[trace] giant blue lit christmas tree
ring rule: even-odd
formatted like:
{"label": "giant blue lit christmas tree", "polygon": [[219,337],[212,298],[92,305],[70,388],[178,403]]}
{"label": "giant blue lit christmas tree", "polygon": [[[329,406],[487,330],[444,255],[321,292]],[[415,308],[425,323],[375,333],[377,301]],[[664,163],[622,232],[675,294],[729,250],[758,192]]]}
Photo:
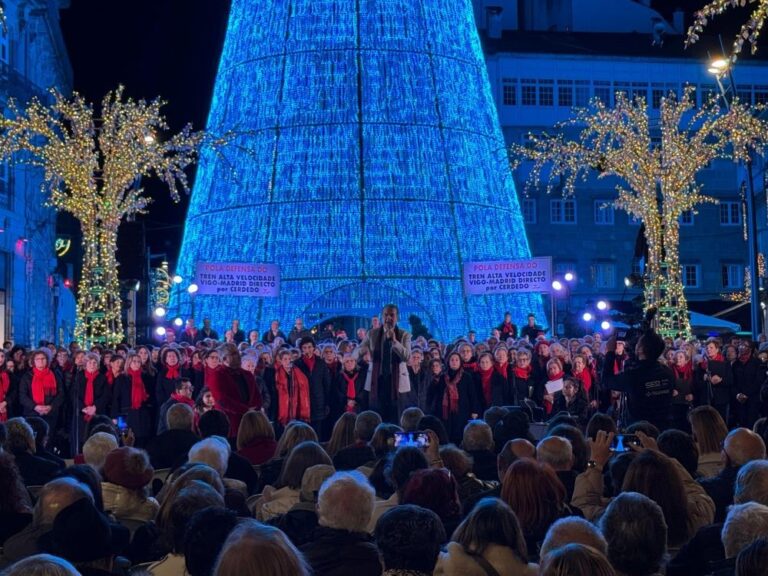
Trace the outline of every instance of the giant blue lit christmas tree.
{"label": "giant blue lit christmas tree", "polygon": [[275,317],[289,324],[299,315],[308,323],[336,315],[371,316],[390,300],[400,305],[402,315],[416,313],[437,337],[452,338],[473,329],[485,334],[509,309],[520,322],[530,310],[542,318],[539,294],[464,296],[461,277],[463,262],[525,258],[530,252],[469,0],[233,0],[207,128],[217,134],[232,130],[240,135],[224,156],[206,152],[201,159],[189,209],[178,272],[192,278],[197,261],[273,263],[281,267],[282,283],[279,298],[197,296],[196,317],[209,316],[217,327],[238,316],[245,327],[264,327]]}

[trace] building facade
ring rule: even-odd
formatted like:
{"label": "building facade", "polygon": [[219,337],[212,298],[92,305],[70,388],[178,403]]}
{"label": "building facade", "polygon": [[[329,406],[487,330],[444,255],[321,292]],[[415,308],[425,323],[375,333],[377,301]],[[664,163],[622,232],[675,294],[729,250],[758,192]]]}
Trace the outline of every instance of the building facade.
{"label": "building facade", "polygon": [[[72,295],[56,275],[56,213],[45,205],[45,191],[41,189],[42,175],[40,171],[25,165],[0,162],[0,341],[10,340],[22,344],[36,344],[41,340],[67,340],[72,327]],[[68,4],[68,0],[2,0],[6,19],[4,28],[0,28],[0,107],[6,109],[11,98],[22,107],[34,96],[46,102],[50,97],[48,92],[52,87],[67,95],[72,89],[72,71],[59,27],[59,11]]]}
{"label": "building facade", "polygon": [[[586,106],[593,96],[612,106],[617,92],[646,98],[653,127],[657,122],[661,98],[671,92],[680,95],[686,85],[695,85],[698,104],[720,91],[715,78],[707,72],[707,50],[702,46],[684,51],[682,15],[676,13],[670,24],[644,2],[567,0],[549,2],[476,0],[476,19],[481,32],[491,84],[506,142],[524,144],[531,133],[552,132],[555,124],[571,117],[573,108]],[[556,301],[561,313],[567,310],[579,314],[591,310],[600,298],[616,302],[631,300],[640,290],[625,284],[625,278],[641,273],[642,261],[634,255],[640,222],[609,205],[616,197],[617,180],[589,178],[572,198],[525,188],[526,165],[514,173],[533,255],[553,257],[554,275],[575,274],[573,284],[565,283],[569,292]],[[680,231],[680,258],[686,294],[693,310],[702,302],[722,299],[722,295],[743,289],[748,250],[745,237],[744,194],[749,186],[746,171],[728,160],[718,160],[700,172],[698,180],[705,194],[716,198],[719,204],[704,204],[683,216]],[[741,101],[756,104],[768,103],[768,63],[742,57],[734,69],[735,91]],[[765,235],[764,164],[758,159],[753,165],[759,235]],[[617,14],[612,27],[606,26],[607,11]]]}

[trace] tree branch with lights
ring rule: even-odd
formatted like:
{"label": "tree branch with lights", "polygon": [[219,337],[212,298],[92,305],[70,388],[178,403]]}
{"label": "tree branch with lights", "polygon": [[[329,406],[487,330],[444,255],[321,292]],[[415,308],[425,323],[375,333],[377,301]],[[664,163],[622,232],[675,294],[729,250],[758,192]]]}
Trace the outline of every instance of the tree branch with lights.
{"label": "tree branch with lights", "polygon": [[78,94],[69,99],[54,91],[52,104],[46,105],[35,98],[24,111],[12,103],[8,114],[0,119],[0,160],[8,158],[42,168],[48,196],[47,203],[58,211],[67,212],[79,221],[82,230],[84,251],[82,279],[78,288],[76,338],[86,346],[96,343],[114,344],[122,340],[121,303],[118,278],[117,241],[120,224],[129,216],[144,213],[151,200],[140,185],[143,177],[156,177],[164,182],[174,200],[178,202],[180,189],[188,193],[189,187],[185,169],[196,161],[202,146],[223,144],[203,131],[193,131],[189,124],[178,133],[167,135],[169,128],[161,111],[165,103],[159,99],[149,102],[125,98],[121,87],[103,98],[99,114]]}
{"label": "tree branch with lights", "polygon": [[688,29],[685,44],[689,46],[697,42],[707,25],[716,17],[733,8],[744,7],[748,4],[755,6],[747,21],[741,28],[733,44],[731,59],[734,62],[742,50],[745,42],[750,43],[752,55],[758,50],[757,41],[761,33],[763,25],[768,17],[768,0],[712,0],[694,14],[694,21]]}
{"label": "tree branch with lights", "polygon": [[[565,195],[575,194],[578,185],[594,173],[599,178],[616,177],[619,181],[614,206],[637,218],[643,225],[648,254],[645,271],[645,305],[658,307],[659,332],[690,334],[690,327],[679,259],[679,218],[683,213],[715,199],[702,194],[702,187],[696,181],[697,174],[714,160],[722,158],[748,162],[750,153],[768,141],[768,125],[753,114],[754,110],[735,101],[729,109],[722,109],[714,98],[697,109],[693,87],[687,87],[679,100],[673,94],[661,100],[657,126],[652,126],[644,98],[629,99],[624,93],[616,93],[616,105],[611,109],[599,100],[593,100],[590,107],[577,110],[572,118],[556,126],[557,135],[530,135],[528,146],[512,145],[513,168],[518,168],[524,159],[533,163],[525,185],[529,190],[544,187],[548,193],[561,188]],[[578,137],[569,140],[564,133],[578,129]],[[652,138],[657,133],[661,141]]]}

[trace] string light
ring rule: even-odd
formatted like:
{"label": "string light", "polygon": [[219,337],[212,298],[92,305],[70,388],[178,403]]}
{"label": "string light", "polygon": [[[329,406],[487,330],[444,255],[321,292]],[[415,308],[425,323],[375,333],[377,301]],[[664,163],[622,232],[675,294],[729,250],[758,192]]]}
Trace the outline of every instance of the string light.
{"label": "string light", "polygon": [[[308,325],[320,319],[312,314],[335,312],[362,316],[377,313],[388,300],[398,303],[404,322],[409,312],[418,315],[436,337],[453,338],[471,328],[488,331],[508,309],[519,324],[529,311],[544,316],[540,294],[463,296],[462,267],[463,262],[528,258],[530,252],[470,2],[410,1],[365,2],[353,9],[347,0],[299,0],[264,4],[263,0],[242,0],[233,2],[208,122],[209,130],[245,129],[232,156],[237,172],[203,152],[190,204],[177,271],[185,278],[193,279],[198,261],[273,263],[281,267],[281,296],[261,299],[197,294],[195,304],[199,314],[222,326],[235,317],[256,326],[277,318],[303,316]],[[233,235],[233,225],[248,233]]]}
{"label": "string light", "polygon": [[747,3],[756,5],[745,24],[743,24],[733,44],[731,61],[735,62],[746,41],[751,45],[751,53],[755,54],[758,48],[757,42],[768,14],[768,0],[712,0],[701,9],[694,14],[694,21],[688,30],[685,43],[687,47],[697,42],[709,22],[729,9],[737,7],[744,7]]}
{"label": "string light", "polygon": [[11,101],[8,114],[0,119],[0,159],[10,158],[42,168],[49,195],[47,203],[57,210],[71,214],[81,225],[84,251],[81,282],[78,287],[76,337],[86,348],[95,343],[115,344],[123,339],[120,296],[116,255],[119,226],[126,217],[144,213],[151,200],[137,184],[142,177],[157,177],[164,182],[174,200],[178,202],[180,190],[188,191],[188,181],[184,170],[196,160],[199,148],[205,143],[214,148],[220,143],[202,132],[194,132],[189,125],[177,133],[159,138],[158,134],[168,132],[168,127],[160,109],[166,104],[158,99],[150,102],[125,98],[120,87],[103,98],[99,115],[78,93],[68,99],[56,91],[51,91],[52,103],[47,105],[34,98],[24,111]]}
{"label": "string light", "polygon": [[[619,181],[614,206],[627,212],[643,223],[648,250],[645,287],[645,305],[658,307],[659,331],[665,334],[691,334],[679,259],[679,218],[685,211],[692,211],[700,204],[717,200],[701,193],[701,186],[696,181],[697,174],[714,160],[724,158],[748,162],[750,151],[758,152],[768,139],[768,124],[756,117],[762,106],[751,108],[735,100],[729,109],[721,109],[715,98],[711,98],[697,109],[694,87],[687,87],[679,100],[673,93],[662,99],[659,116],[660,144],[652,140],[646,103],[643,98],[630,99],[622,92],[616,93],[616,105],[611,109],[595,98],[589,108],[578,110],[571,119],[557,125],[557,135],[529,135],[529,145],[512,145],[513,168],[526,159],[533,163],[527,182],[528,189],[541,187],[544,182],[547,193],[562,185],[565,195],[574,194],[577,182],[585,181],[590,173],[597,172],[599,178],[616,177]],[[579,129],[578,138],[566,140],[563,131]]]}

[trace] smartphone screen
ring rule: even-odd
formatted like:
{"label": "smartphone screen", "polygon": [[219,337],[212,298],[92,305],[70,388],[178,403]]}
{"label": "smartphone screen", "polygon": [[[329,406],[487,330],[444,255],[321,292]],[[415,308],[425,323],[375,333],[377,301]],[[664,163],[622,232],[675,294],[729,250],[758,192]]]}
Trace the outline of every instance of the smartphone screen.
{"label": "smartphone screen", "polygon": [[429,435],[425,432],[395,432],[395,447],[408,446],[413,446],[424,449],[429,445]]}
{"label": "smartphone screen", "polygon": [[128,426],[123,416],[118,416],[117,421],[117,425],[118,429],[120,432],[124,432],[127,430]]}
{"label": "smartphone screen", "polygon": [[627,452],[632,450],[631,446],[641,446],[637,436],[632,434],[616,434],[611,445],[611,450],[615,452]]}

